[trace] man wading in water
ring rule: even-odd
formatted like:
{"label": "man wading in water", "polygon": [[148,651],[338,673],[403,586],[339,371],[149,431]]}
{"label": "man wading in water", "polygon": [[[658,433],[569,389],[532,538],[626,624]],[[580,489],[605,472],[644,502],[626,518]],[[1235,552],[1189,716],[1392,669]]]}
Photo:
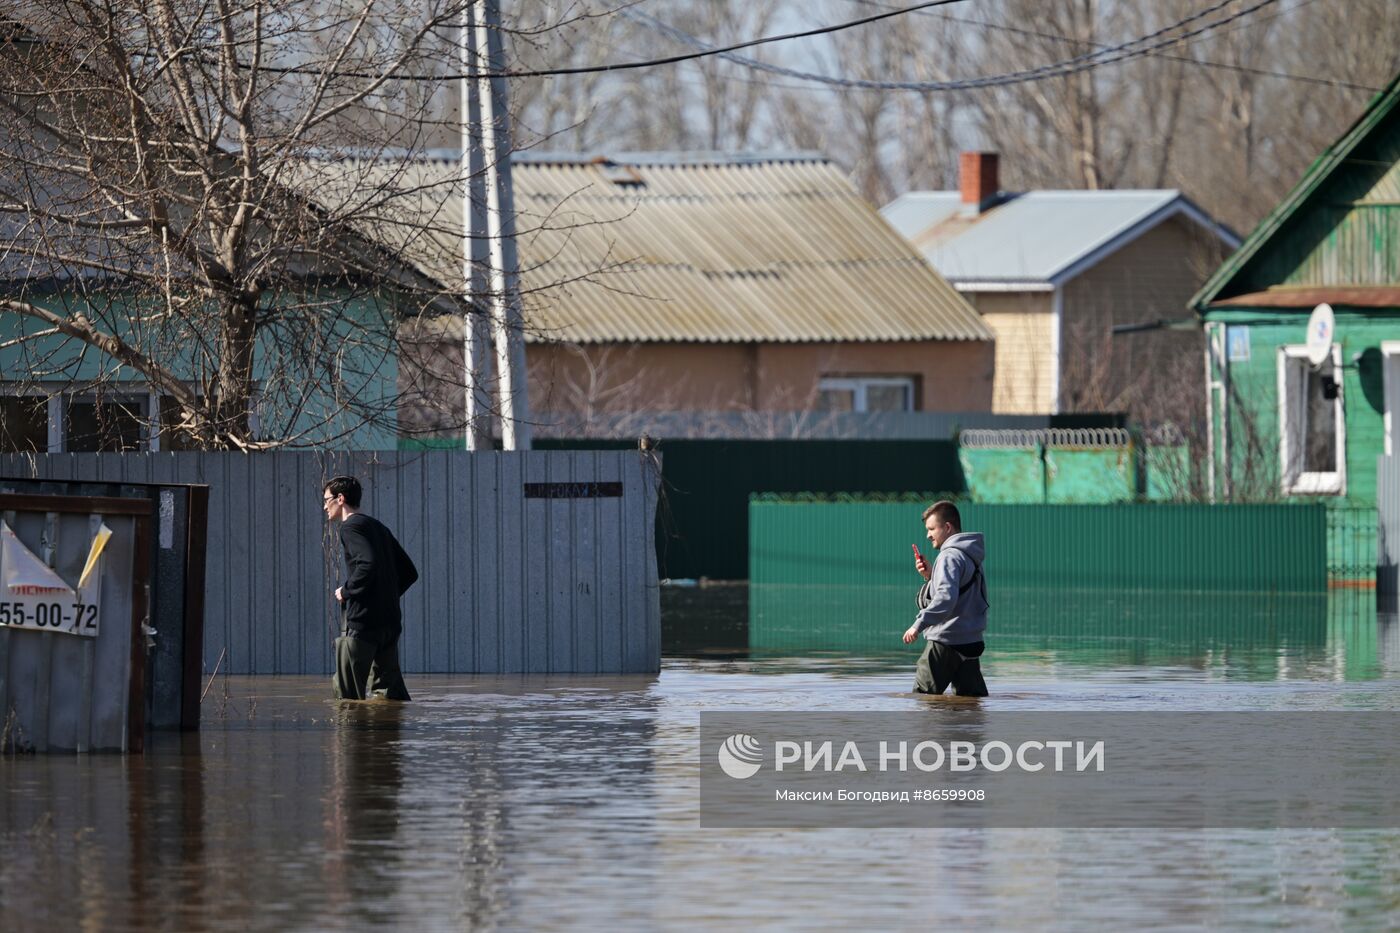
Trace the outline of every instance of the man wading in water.
{"label": "man wading in water", "polygon": [[336,667],[333,683],[336,698],[362,700],[378,693],[392,700],[410,700],[399,666],[398,643],[402,628],[399,598],[419,578],[415,566],[389,530],[375,519],[358,511],[362,494],[361,484],[353,477],[337,476],[323,488],[323,506],[328,520],[340,520],[340,536],[347,568],[347,581],[334,592],[342,607],[343,633],[336,641]]}
{"label": "man wading in water", "polygon": [[939,554],[931,567],[915,545],[915,570],[926,580],[918,593],[919,612],[912,626],[903,635],[904,644],[911,644],[921,632],[927,642],[916,666],[916,692],[942,694],[950,683],[958,696],[988,696],[988,692],[979,666],[984,647],[983,636],[989,606],[981,567],[985,554],[983,534],[962,532],[959,512],[952,502],[941,499],[922,513],[928,539]]}

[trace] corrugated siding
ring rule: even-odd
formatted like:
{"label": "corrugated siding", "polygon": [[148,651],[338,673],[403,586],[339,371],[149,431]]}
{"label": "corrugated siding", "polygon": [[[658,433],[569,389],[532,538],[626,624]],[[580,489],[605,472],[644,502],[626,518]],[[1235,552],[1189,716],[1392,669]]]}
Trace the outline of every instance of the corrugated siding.
{"label": "corrugated siding", "polygon": [[[128,747],[128,696],[131,661],[133,555],[135,551],[135,519],[109,515],[102,519],[114,533],[105,550],[98,637],[88,638],[0,627],[0,753],[15,747],[44,751],[125,751]],[[22,542],[38,555],[45,541],[55,542],[53,566],[69,581],[80,576],[97,525],[89,515],[59,515],[51,526],[43,513],[11,512],[4,515]]]}
{"label": "corrugated siding", "polygon": [[[986,534],[988,578],[1008,586],[1097,587],[1256,592],[1324,592],[1327,583],[1326,510],[1322,505],[1199,505],[1177,504],[1070,505],[982,505],[960,504],[965,529]],[[751,582],[816,585],[908,584],[911,564],[910,543],[927,552],[920,516],[923,500],[906,503],[849,503],[754,501],[750,502]]]}
{"label": "corrugated siding", "polygon": [[[668,341],[990,340],[991,334],[968,305],[827,161],[807,160],[735,163],[643,164],[632,167],[643,184],[615,185],[594,164],[522,162],[512,166],[524,303],[532,333],[579,342]],[[402,164],[348,162],[308,164],[303,182],[322,203],[338,208],[381,190],[404,192],[367,211],[364,231],[449,287],[462,279],[460,165],[440,160]]]}
{"label": "corrugated siding", "polygon": [[[226,648],[223,671],[256,674],[329,674],[339,621],[332,593],[342,576],[338,537],[321,515],[322,482],[339,473],[355,474],[365,486],[364,509],[390,527],[420,568],[421,581],[405,595],[401,661],[408,672],[653,672],[660,668],[660,622],[653,533],[659,466],[635,451],[472,452],[440,451],[382,453],[282,452],[253,455],[211,453],[0,455],[0,476],[133,482],[207,484],[211,487],[204,647],[207,672]],[[623,484],[622,498],[525,499],[524,482],[619,482]]]}
{"label": "corrugated siding", "polygon": [[[1176,643],[1208,639],[1224,620],[1237,619],[1240,636],[1280,637],[1282,624],[1321,629],[1315,606],[1327,595],[1326,517],[1322,506],[1134,506],[959,506],[966,530],[983,532],[987,539],[988,635],[1133,637]],[[898,650],[900,635],[914,618],[918,585],[910,543],[932,558],[919,518],[925,502],[904,503],[750,503],[749,646],[753,649]]]}
{"label": "corrugated siding", "polygon": [[[1093,593],[1150,593],[1129,602],[1120,612],[1122,632],[1129,632],[1142,601],[1191,606],[1253,593],[1253,603],[1282,595],[1327,593],[1327,519],[1324,507],[1257,505],[1217,506],[1180,505],[1044,506],[960,504],[965,529],[986,535],[986,570],[991,608],[989,626],[1020,624],[1019,616],[1054,593],[1061,601],[1094,602]],[[806,645],[849,649],[889,643],[913,620],[918,582],[909,545],[916,542],[929,558],[934,554],[924,537],[920,517],[925,501],[848,503],[756,501],[750,503],[750,645],[756,647],[793,646],[794,631],[805,631]]]}

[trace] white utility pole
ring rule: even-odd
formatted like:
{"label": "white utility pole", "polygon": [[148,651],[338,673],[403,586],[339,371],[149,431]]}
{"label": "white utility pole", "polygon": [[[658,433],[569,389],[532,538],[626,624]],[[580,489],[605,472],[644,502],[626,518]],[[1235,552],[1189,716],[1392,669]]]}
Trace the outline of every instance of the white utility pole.
{"label": "white utility pole", "polygon": [[463,7],[459,48],[462,74],[460,81],[460,123],[463,208],[462,215],[463,239],[465,432],[466,450],[491,450],[491,404],[490,321],[480,299],[488,289],[486,270],[490,257],[487,248],[485,175],[481,147],[477,141],[482,125],[475,75],[479,72],[475,50],[475,23],[478,5],[474,2]]}
{"label": "white utility pole", "polygon": [[484,223],[487,257],[487,289],[495,357],[503,446],[507,450],[527,450],[531,445],[523,332],[519,290],[519,270],[516,246],[510,159],[511,149],[505,78],[483,76],[504,71],[505,61],[500,26],[499,0],[473,0],[472,7],[475,62],[486,69],[474,72],[474,82],[485,200]]}

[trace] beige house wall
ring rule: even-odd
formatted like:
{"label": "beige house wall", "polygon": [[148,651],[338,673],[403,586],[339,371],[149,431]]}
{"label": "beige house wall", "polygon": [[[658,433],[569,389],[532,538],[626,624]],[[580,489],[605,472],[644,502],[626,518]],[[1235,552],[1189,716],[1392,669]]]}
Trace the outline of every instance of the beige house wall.
{"label": "beige house wall", "polygon": [[1110,336],[1113,325],[1189,318],[1188,301],[1223,259],[1224,246],[1191,221],[1178,217],[1160,224],[1063,286],[1061,405],[1063,411],[1126,411],[1134,421],[1147,424],[1169,419],[1183,425],[1199,417],[1204,407],[1202,369],[1203,342],[1201,330],[1157,330]]}
{"label": "beige house wall", "polygon": [[911,376],[915,384],[915,409],[930,411],[990,411],[994,368],[993,345],[983,341],[915,341],[887,343],[795,344],[621,344],[581,346],[531,345],[527,351],[532,411],[616,413],[642,411],[788,411],[808,409],[816,403],[818,381],[825,376]]}
{"label": "beige house wall", "polygon": [[915,409],[920,411],[981,412],[991,411],[995,368],[994,345],[984,341],[913,341],[886,343],[804,344],[758,344],[757,401],[760,410],[804,410],[815,404],[818,381],[825,376],[912,376],[915,388]]}
{"label": "beige house wall", "polygon": [[[659,412],[802,411],[815,406],[819,380],[825,376],[910,376],[914,382],[916,411],[991,411],[995,348],[990,341],[932,341],[814,344],[530,344],[526,351],[531,414],[542,422],[576,423],[597,417]],[[428,328],[400,333],[399,422],[405,437],[450,436],[462,431],[465,391],[462,372],[462,347],[454,332]]]}
{"label": "beige house wall", "polygon": [[591,414],[688,410],[723,411],[754,410],[757,406],[757,348],[751,344],[530,344],[526,350],[531,411]]}
{"label": "beige house wall", "polygon": [[963,296],[970,301],[996,336],[995,353],[995,377],[992,400],[992,411],[1001,414],[1039,414],[1053,411],[1054,371],[1054,321],[1052,292],[965,292]]}

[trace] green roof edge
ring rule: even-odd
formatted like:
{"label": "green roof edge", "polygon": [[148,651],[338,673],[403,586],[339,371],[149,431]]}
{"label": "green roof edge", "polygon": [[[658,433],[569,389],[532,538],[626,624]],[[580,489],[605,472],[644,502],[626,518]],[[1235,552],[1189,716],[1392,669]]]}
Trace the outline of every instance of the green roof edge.
{"label": "green roof edge", "polygon": [[1332,174],[1335,169],[1361,144],[1400,101],[1400,72],[1386,86],[1373,97],[1363,112],[1351,126],[1312,163],[1302,177],[1272,211],[1262,219],[1239,248],[1214,273],[1191,300],[1189,306],[1200,316],[1210,310],[1209,304],[1261,250]]}

